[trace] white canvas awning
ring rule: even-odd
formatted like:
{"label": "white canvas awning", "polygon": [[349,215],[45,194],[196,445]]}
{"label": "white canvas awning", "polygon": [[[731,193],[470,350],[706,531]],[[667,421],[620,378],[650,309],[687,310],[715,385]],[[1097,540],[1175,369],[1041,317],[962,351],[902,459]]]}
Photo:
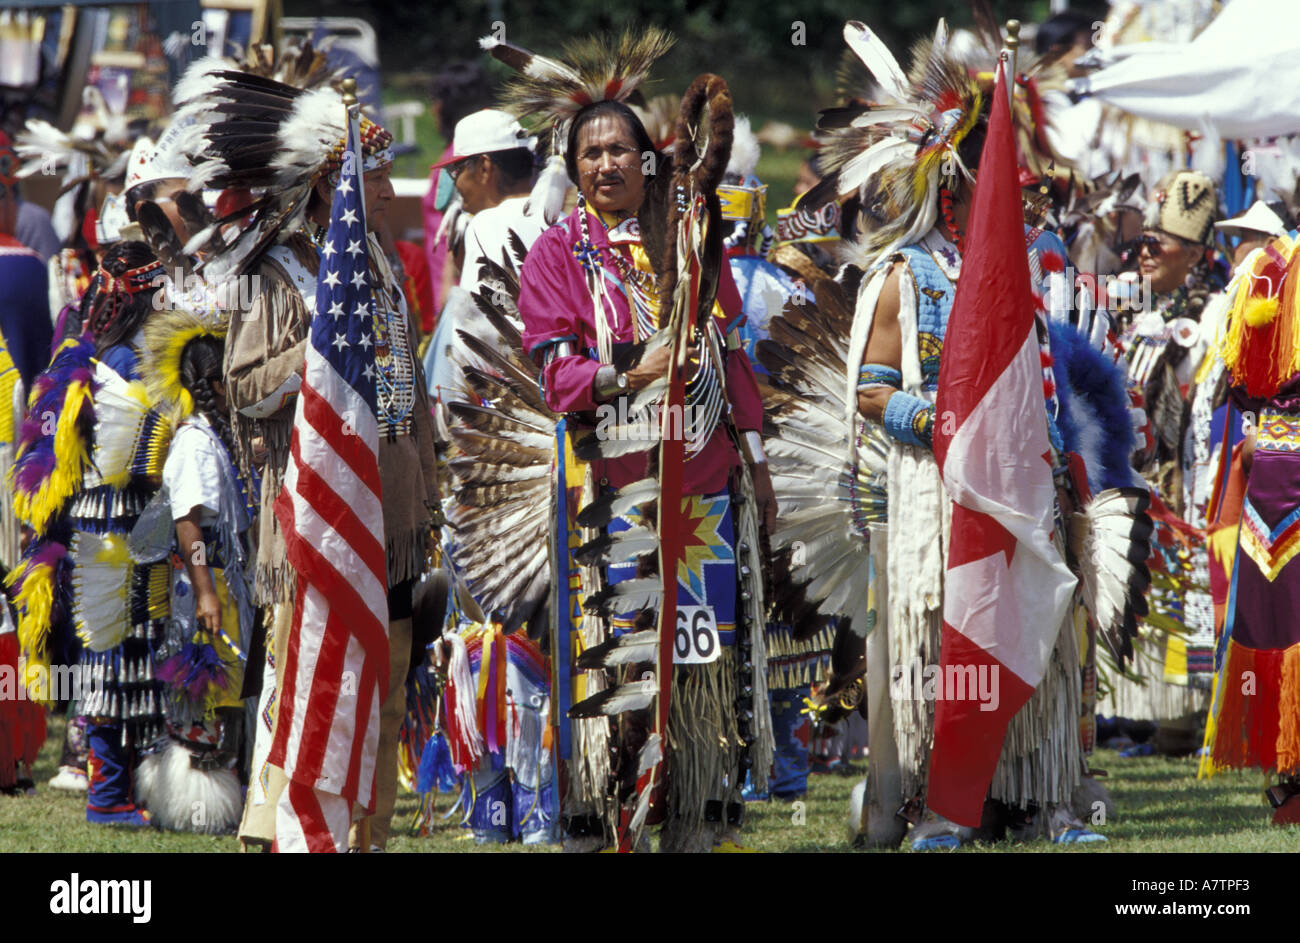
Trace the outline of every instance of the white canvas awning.
{"label": "white canvas awning", "polygon": [[1076,82],[1075,90],[1143,118],[1197,131],[1212,130],[1217,136],[1229,139],[1265,138],[1300,132],[1300,30],[1295,29],[1296,3],[1292,0],[1233,0],[1198,37],[1188,44],[1151,44],[1112,51],[1125,54],[1120,61]]}

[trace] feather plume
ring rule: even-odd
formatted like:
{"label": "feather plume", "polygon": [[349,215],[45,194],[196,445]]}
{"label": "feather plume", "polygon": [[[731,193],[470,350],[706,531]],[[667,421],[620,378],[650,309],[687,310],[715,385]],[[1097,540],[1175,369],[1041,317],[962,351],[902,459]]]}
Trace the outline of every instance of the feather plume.
{"label": "feather plume", "polygon": [[94,418],[91,394],[93,343],[90,339],[70,338],[61,344],[48,367],[34,382],[27,413],[21,426],[15,460],[9,474],[15,514],[42,537],[54,518],[81,487],[83,474],[91,465],[90,455]]}
{"label": "feather plume", "polygon": [[1151,552],[1152,522],[1146,511],[1150,504],[1149,492],[1139,488],[1116,488],[1099,493],[1076,518],[1072,551],[1080,573],[1085,605],[1096,622],[1104,642],[1119,664],[1132,655],[1136,628],[1136,615],[1146,614],[1145,594],[1151,585],[1151,575],[1145,563]]}
{"label": "feather plume", "polygon": [[651,65],[672,47],[674,41],[670,34],[653,27],[640,32],[626,31],[617,39],[607,36],[580,38],[565,46],[563,60],[548,58],[490,36],[480,40],[480,47],[520,74],[508,84],[503,94],[504,105],[520,116],[543,115],[556,124],[566,121],[588,105],[604,100],[626,101],[646,80]]}
{"label": "feather plume", "polygon": [[849,21],[844,25],[843,34],[846,43],[888,95],[897,100],[906,100],[909,96],[909,87],[907,78],[899,64],[882,40],[861,21]]}
{"label": "feather plume", "polygon": [[614,716],[631,711],[643,710],[650,706],[658,692],[658,683],[653,680],[631,682],[601,691],[573,705],[569,712],[570,718],[583,718],[605,716]]}
{"label": "feather plume", "polygon": [[585,650],[576,660],[576,668],[590,670],[627,664],[641,664],[655,661],[658,645],[658,633],[655,628],[632,632],[628,632]]}
{"label": "feather plume", "polygon": [[657,551],[659,542],[654,531],[644,526],[638,526],[622,531],[604,533],[580,547],[573,556],[585,566],[607,565],[624,561]]}
{"label": "feather plume", "polygon": [[584,507],[577,516],[577,521],[582,527],[604,529],[616,517],[623,516],[636,507],[649,504],[659,498],[659,484],[656,478],[645,478],[601,495]]}
{"label": "feather plume", "polygon": [[752,176],[755,172],[760,155],[760,145],[751,127],[750,119],[746,116],[738,116],[735,122],[730,159],[727,164],[726,173],[743,179]]}
{"label": "feather plume", "polygon": [[662,596],[662,582],[658,577],[629,579],[607,587],[586,597],[583,602],[583,610],[591,614],[609,617],[616,614],[657,608]]}
{"label": "feather plume", "polygon": [[180,307],[171,307],[155,314],[147,320],[143,332],[141,371],[147,391],[147,399],[163,411],[170,413],[172,425],[176,425],[193,411],[193,400],[181,381],[181,359],[187,345],[198,337],[207,336],[224,341],[228,330],[228,316],[219,311],[209,317]]}
{"label": "feather plume", "polygon": [[[154,824],[169,831],[192,832],[215,835],[230,833],[238,826],[242,810],[241,789],[238,776],[233,769],[210,769],[193,765],[191,751],[169,736],[159,751],[149,753],[141,762],[135,773],[134,783],[137,800],[147,807]],[[195,809],[203,809],[202,817],[195,816]]]}
{"label": "feather plume", "polygon": [[803,199],[808,206],[856,192],[861,198],[864,212],[872,222],[857,248],[866,265],[897,246],[919,239],[934,225],[940,178],[951,158],[956,162],[959,146],[980,120],[987,101],[963,64],[951,55],[942,30],[913,46],[911,70],[906,76],[877,35],[860,22],[852,21],[845,25],[845,41],[879,85],[881,96],[868,89],[854,96],[853,104],[824,113],[822,122],[824,179]]}

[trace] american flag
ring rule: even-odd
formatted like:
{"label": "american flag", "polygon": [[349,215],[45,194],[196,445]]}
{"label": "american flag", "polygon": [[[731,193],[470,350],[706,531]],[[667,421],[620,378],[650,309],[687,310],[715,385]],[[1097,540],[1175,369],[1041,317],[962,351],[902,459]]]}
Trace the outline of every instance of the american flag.
{"label": "american flag", "polygon": [[373,316],[356,117],[350,117],[346,152],[332,204],[330,225],[321,256],[316,301],[283,489],[274,505],[285,538],[288,561],[297,574],[297,590],[270,762],[281,767],[291,783],[277,810],[278,851],[345,851],[351,802],[372,810],[381,700],[388,686],[387,582],[378,452]]}

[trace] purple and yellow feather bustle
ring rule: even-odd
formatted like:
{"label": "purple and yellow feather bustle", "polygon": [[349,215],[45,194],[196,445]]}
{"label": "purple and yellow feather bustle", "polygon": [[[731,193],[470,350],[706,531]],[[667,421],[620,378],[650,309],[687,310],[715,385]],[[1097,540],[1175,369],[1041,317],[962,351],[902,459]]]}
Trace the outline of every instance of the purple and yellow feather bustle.
{"label": "purple and yellow feather bustle", "polygon": [[93,402],[93,343],[88,339],[70,339],[60,346],[47,370],[36,380],[29,401],[28,415],[21,428],[17,455],[9,480],[16,516],[30,526],[37,536],[43,536],[53,520],[80,488],[84,471],[91,466],[94,415]]}

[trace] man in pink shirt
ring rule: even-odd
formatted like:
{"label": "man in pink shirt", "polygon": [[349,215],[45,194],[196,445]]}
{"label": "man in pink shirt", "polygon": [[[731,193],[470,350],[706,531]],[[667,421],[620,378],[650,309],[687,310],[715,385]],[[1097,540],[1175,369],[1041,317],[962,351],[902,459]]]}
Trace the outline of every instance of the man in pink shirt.
{"label": "man in pink shirt", "polygon": [[[744,315],[728,266],[722,266],[712,319],[704,328],[717,333],[725,354],[722,371],[697,364],[687,395],[682,512],[688,550],[676,573],[678,605],[708,613],[722,656],[709,663],[675,665],[669,729],[669,794],[660,850],[706,850],[733,842],[743,807],[739,791],[752,732],[754,703],[742,693],[752,672],[738,577],[744,555],[737,541],[739,514],[735,481],[743,459],[750,464],[762,518],[770,530],[775,520],[775,502],[761,444],[762,404],[753,372],[736,330]],[[565,153],[569,175],[582,193],[576,210],[536,239],[522,267],[519,310],[525,326],[523,347],[541,368],[540,384],[548,407],[565,416],[574,443],[602,424],[631,395],[667,374],[669,348],[660,348],[623,374],[613,364],[619,353],[657,330],[658,304],[654,274],[642,245],[638,217],[647,192],[644,169],[662,162],[639,119],[621,102],[606,100],[584,107],[571,121]],[[620,487],[651,475],[651,450],[592,460],[591,477],[599,492]],[[617,613],[610,622],[614,636],[645,628],[645,612]],[[643,505],[611,520],[608,531],[617,532],[654,518]],[[623,751],[638,739],[636,711],[620,713],[619,728]],[[636,560],[606,566],[606,580],[610,585],[638,576]],[[564,809],[569,837],[596,831],[572,805]],[[734,439],[726,430],[727,413],[738,434]]]}

